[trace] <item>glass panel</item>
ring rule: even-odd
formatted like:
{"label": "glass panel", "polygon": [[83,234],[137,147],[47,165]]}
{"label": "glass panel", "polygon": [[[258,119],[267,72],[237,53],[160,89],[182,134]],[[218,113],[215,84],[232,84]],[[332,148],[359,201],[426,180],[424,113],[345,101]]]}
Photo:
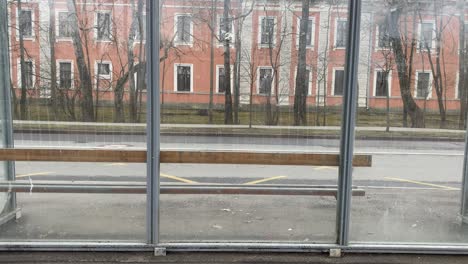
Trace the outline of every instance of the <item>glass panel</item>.
{"label": "glass panel", "polygon": [[[237,152],[250,153],[287,154],[289,159],[299,159],[294,155],[338,153],[341,119],[342,92],[334,93],[334,69],[343,69],[345,49],[335,49],[335,42],[331,41],[336,31],[336,21],[347,17],[347,1],[320,2],[308,1],[289,2],[285,1],[180,1],[161,1],[161,55],[160,59],[161,95],[161,118],[162,122],[161,151],[215,151],[217,156],[208,162],[220,161],[233,164],[179,164],[161,163],[161,242],[188,241],[284,241],[306,243],[335,243],[336,191],[338,164],[326,165],[322,163],[294,165],[288,164],[282,156],[273,156],[262,159],[241,155]],[[193,188],[214,188],[217,193],[179,194],[164,194],[166,186]],[[191,45],[171,40],[181,38],[181,14],[191,18]],[[232,21],[233,38],[220,45],[221,26],[228,20]],[[302,18],[303,9],[310,28],[302,33],[297,18]],[[314,191],[316,195],[299,195],[296,188]],[[199,160],[206,155],[199,153],[192,158]],[[301,37],[305,38],[303,48],[298,44]],[[272,193],[265,193],[269,188],[279,188]],[[252,188],[259,188],[253,193],[244,193]],[[225,191],[220,184],[235,191]],[[226,157],[224,153],[238,155]],[[305,158],[309,163],[313,158]],[[234,158],[243,160],[234,162]]]}
{"label": "glass panel", "polygon": [[[16,194],[17,206],[21,211],[21,218],[0,225],[0,241],[48,241],[52,240],[71,241],[146,241],[146,235],[146,168],[145,159],[127,163],[128,158],[146,150],[146,98],[145,75],[146,63],[145,46],[135,40],[141,17],[145,16],[145,0],[107,1],[22,1],[8,1],[10,47],[1,47],[1,51],[10,50],[11,98],[14,123],[14,142],[16,147],[30,150],[29,158],[38,157],[37,148],[41,150],[40,158],[45,161],[15,161],[16,181],[9,185],[12,189],[2,189],[4,195]],[[21,32],[31,38],[19,39],[16,29],[21,25]],[[62,150],[59,155],[52,153],[53,148]],[[27,13],[21,13],[18,2]],[[67,156],[67,149],[73,150],[72,155]],[[27,189],[17,189],[23,185],[29,185]],[[23,14],[20,23],[16,14]]]}
{"label": "glass panel", "polygon": [[[466,118],[467,60],[466,50],[462,49],[460,23],[464,23],[461,14],[468,15],[468,6],[465,1],[416,1],[414,5],[406,5],[401,1],[387,1],[381,0],[363,6],[360,39],[360,58],[370,58],[365,60],[360,59],[358,79],[359,94],[355,149],[355,153],[367,153],[372,155],[372,167],[354,168],[353,185],[363,189],[365,197],[353,197],[351,214],[350,239],[353,243],[363,242],[372,244],[387,243],[437,243],[468,243],[467,227],[460,218],[463,158]],[[378,46],[376,30],[383,27],[388,29],[389,45]],[[379,86],[382,81],[388,85],[388,96],[378,97],[387,93]],[[421,49],[417,42],[424,42],[427,48]],[[366,97],[373,93],[375,97]]]}

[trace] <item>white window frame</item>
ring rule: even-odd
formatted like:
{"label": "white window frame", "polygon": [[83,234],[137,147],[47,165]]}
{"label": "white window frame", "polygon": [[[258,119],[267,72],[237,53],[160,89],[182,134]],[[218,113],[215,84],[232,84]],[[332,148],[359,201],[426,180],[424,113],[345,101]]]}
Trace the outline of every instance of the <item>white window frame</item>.
{"label": "white window frame", "polygon": [[[345,18],[344,18],[339,17],[335,18],[334,35],[333,48],[335,50],[342,50],[346,49],[346,40],[345,42],[345,46],[343,47],[337,47],[337,42],[338,26],[338,22],[347,22],[349,21]],[[346,34],[347,34],[347,32],[343,33]]]}
{"label": "white window frame", "polygon": [[[307,96],[312,96],[312,75],[313,77],[312,71],[310,66],[306,66],[306,70],[310,71],[309,72],[308,92]],[[296,66],[295,70],[294,81],[294,93],[295,95],[296,88],[297,70],[298,67]]]}
{"label": "white window frame", "polygon": [[[142,18],[145,18],[141,21],[143,21],[143,25],[145,25],[143,29],[146,30],[143,32],[143,36],[140,32],[140,38],[138,38],[135,34],[134,41],[134,45],[137,44],[139,44],[141,42],[146,43],[146,34],[148,29],[147,26],[146,22],[147,20],[147,16],[146,14],[142,14]],[[139,26],[137,23],[137,27]]]}
{"label": "white window frame", "polygon": [[[193,14],[189,13],[176,13],[174,16],[174,35],[175,33],[174,41],[174,45],[177,46],[187,46],[192,47],[193,45],[193,26],[194,28]],[[178,17],[182,17],[180,16],[188,16],[191,18],[190,23],[189,42],[180,41],[178,38],[177,32],[178,24]]]}
{"label": "white window frame", "polygon": [[269,66],[258,66],[257,69],[257,81],[256,79],[257,84],[256,91],[257,89],[256,94],[262,96],[267,96],[267,94],[261,94],[260,91],[260,70],[263,69],[271,69],[272,73],[272,78],[273,76],[271,87],[271,95],[273,95],[275,94],[274,87],[275,83],[274,76],[274,71],[273,67]]}
{"label": "white window frame", "polygon": [[[32,58],[27,58],[26,57],[25,62],[32,62],[32,87],[26,89],[31,90],[35,89],[36,79],[36,67],[35,60]],[[22,84],[21,75],[21,60],[19,57],[17,60],[17,80],[18,88],[21,88]]]}
{"label": "white window frame", "polygon": [[[95,63],[95,77],[96,81],[99,77],[100,80],[107,80],[111,81],[112,80],[112,76],[113,70],[112,63],[111,61],[103,60],[96,60]],[[109,64],[109,75],[98,74],[98,65],[101,64]]]}
{"label": "white window frame", "polygon": [[278,25],[276,16],[259,16],[258,19],[258,26],[257,43],[259,48],[269,48],[269,44],[263,44],[261,43],[262,29],[262,19],[265,18],[271,18],[274,20],[274,24],[273,37],[272,47],[274,47],[276,46],[277,28]]}
{"label": "white window frame", "polygon": [[459,86],[460,79],[460,74],[461,73],[457,72],[456,77],[455,88],[455,92],[454,99],[459,100],[460,100],[459,96],[460,94],[459,95],[460,85]]}
{"label": "white window frame", "polygon": [[[189,63],[174,63],[174,92],[179,93],[193,93],[194,89],[193,74],[194,70],[193,68],[193,64]],[[177,74],[178,76],[177,67],[180,66],[189,66],[190,68],[190,91],[178,91],[177,82]]]}
{"label": "white window frame", "polygon": [[[234,26],[234,20],[231,21],[232,25],[231,24],[232,29],[232,39],[230,43],[231,44],[235,44],[236,36],[236,32]],[[219,34],[221,25],[221,19],[225,18],[223,17],[218,17],[216,32],[217,36]],[[222,39],[221,41],[221,36],[218,36],[218,45],[220,46],[224,45],[224,43]],[[232,17],[230,18],[232,19]]]}
{"label": "white window frame", "polygon": [[57,59],[56,62],[56,66],[57,72],[56,74],[58,83],[57,81],[57,84],[59,88],[60,86],[60,63],[70,63],[71,65],[71,86],[70,88],[71,90],[74,89],[74,65],[73,60],[63,59]]}
{"label": "white window frame", "polygon": [[[315,21],[315,17],[313,16],[309,16],[308,21],[312,21],[311,36],[311,45],[306,45],[306,49],[310,49],[313,50],[315,45],[315,26],[316,28]],[[297,17],[297,21],[296,38],[296,49],[300,48],[299,47],[299,43],[300,33],[299,35],[301,17]]]}
{"label": "white window frame", "polygon": [[344,96],[344,91],[345,87],[343,87],[343,94],[341,95],[335,95],[335,74],[337,70],[341,70],[344,71],[344,67],[333,67],[332,70],[332,80],[331,85],[332,83],[331,89],[331,93],[330,91],[331,96],[341,97]]}
{"label": "white window frame", "polygon": [[390,47],[379,47],[379,42],[380,32],[379,25],[376,25],[375,43],[375,50],[378,51],[385,50],[389,50],[392,48]]}
{"label": "white window frame", "polygon": [[427,50],[425,48],[423,49],[420,48],[422,34],[421,36],[422,27],[422,24],[432,23],[433,28],[432,35],[432,41],[430,51],[431,49],[431,51],[435,49],[436,42],[435,39],[436,21],[432,20],[424,20],[418,22],[418,28],[417,47],[417,52],[423,52]]}
{"label": "white window frame", "polygon": [[[220,92],[219,89],[219,72],[220,68],[224,68],[224,65],[216,65],[216,93],[220,94],[224,94],[224,92]],[[230,65],[231,71],[230,70],[231,79],[230,77],[231,83],[231,91],[232,93],[233,83],[233,65]]]}
{"label": "white window frame", "polygon": [[[380,96],[382,95],[377,96],[376,94],[377,86],[377,80],[378,72],[386,72],[386,71],[381,69],[377,69],[375,70],[374,71],[374,82],[373,97],[382,98],[386,98],[386,96]],[[391,97],[391,93],[392,77],[392,71],[391,69],[388,73],[387,79],[387,83],[388,91],[387,89],[388,97]]]}
{"label": "white window frame", "polygon": [[[96,42],[112,42],[112,35],[113,29],[112,20],[113,22],[112,14],[112,10],[97,10],[95,11],[94,20],[94,38]],[[110,28],[109,30],[111,35],[110,36],[109,35],[110,39],[98,39],[98,28],[97,30],[98,22],[98,14],[100,13],[106,13],[110,14],[110,22],[109,26]]]}
{"label": "white window frame", "polygon": [[[25,37],[23,35],[23,40],[28,41],[35,41],[35,28],[34,24],[35,18],[35,13],[33,8],[29,7],[22,7],[21,10],[24,11],[30,11],[31,13],[31,36]],[[16,40],[19,41],[20,28],[19,19],[19,11],[17,7],[16,10]]]}
{"label": "white window frame", "polygon": [[64,9],[59,9],[61,10],[56,10],[56,15],[55,13],[56,19],[56,42],[60,42],[65,41],[72,42],[72,37],[64,37],[60,36],[60,19],[59,14],[62,13],[70,13],[69,11]]}
{"label": "white window frame", "polygon": [[[432,98],[432,86],[433,78],[432,73],[431,71],[417,70],[416,72],[414,90],[415,99],[423,99],[428,100]],[[418,85],[419,73],[428,73],[429,75],[429,81],[428,94],[426,98],[418,96],[418,92],[417,94],[418,89]]]}

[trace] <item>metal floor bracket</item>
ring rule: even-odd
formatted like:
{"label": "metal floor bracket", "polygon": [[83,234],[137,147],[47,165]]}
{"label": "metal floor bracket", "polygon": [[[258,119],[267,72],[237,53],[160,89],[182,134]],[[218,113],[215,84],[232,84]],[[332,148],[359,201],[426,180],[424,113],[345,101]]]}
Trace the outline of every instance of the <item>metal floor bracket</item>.
{"label": "metal floor bracket", "polygon": [[342,257],[342,253],[341,249],[337,248],[333,248],[329,250],[329,256],[333,258],[340,258]]}
{"label": "metal floor bracket", "polygon": [[155,247],[154,252],[154,256],[166,256],[166,248],[164,247]]}

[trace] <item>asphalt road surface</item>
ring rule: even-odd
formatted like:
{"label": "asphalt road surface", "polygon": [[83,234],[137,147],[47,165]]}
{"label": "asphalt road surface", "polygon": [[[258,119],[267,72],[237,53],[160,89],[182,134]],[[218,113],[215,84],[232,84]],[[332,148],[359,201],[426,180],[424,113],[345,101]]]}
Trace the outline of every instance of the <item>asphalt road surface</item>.
{"label": "asphalt road surface", "polygon": [[[355,168],[353,174],[354,184],[361,186],[416,188],[431,188],[456,189],[461,186],[464,142],[357,140],[354,152],[371,154],[373,158],[372,167]],[[237,183],[306,184],[311,185],[336,184],[338,175],[337,167],[319,166],[277,166],[255,165],[217,165],[195,164],[161,164],[161,182],[210,183]],[[248,150],[307,152],[338,152],[339,140],[292,138],[267,138],[186,136],[162,136],[161,141],[161,149]],[[16,162],[16,177],[40,180],[64,180],[145,181],[146,173],[146,164],[108,163],[74,163],[52,162]],[[93,135],[71,134],[15,134],[15,145],[21,147],[101,147],[113,149],[146,148],[146,137],[139,135]]]}
{"label": "asphalt road surface", "polygon": [[[459,215],[464,143],[457,142],[398,141],[356,141],[356,152],[372,154],[373,158],[372,168],[354,168],[353,183],[366,191],[365,197],[353,197],[351,216],[351,241],[462,243],[468,243],[468,227],[461,223]],[[312,196],[190,195],[162,195],[160,203],[161,241],[198,241],[202,240],[255,241],[277,241],[333,243],[335,239],[336,199],[332,196]],[[116,194],[72,194],[50,193],[44,194],[32,192],[17,194],[18,207],[22,209],[22,217],[16,221],[0,226],[0,240],[22,239],[35,240],[110,240],[145,241],[145,225],[146,195]],[[198,164],[161,164],[161,182],[195,183],[302,184],[309,185],[336,184],[339,170],[335,167],[315,166],[216,165]],[[146,181],[146,164],[108,163],[20,162],[16,162],[16,178],[30,181],[49,180],[74,181]],[[218,137],[164,136],[161,143],[163,149],[249,150],[325,152],[338,152],[338,140]],[[15,134],[15,145],[25,147],[66,147],[145,148],[145,136],[109,136],[58,134],[49,135],[27,134]]]}

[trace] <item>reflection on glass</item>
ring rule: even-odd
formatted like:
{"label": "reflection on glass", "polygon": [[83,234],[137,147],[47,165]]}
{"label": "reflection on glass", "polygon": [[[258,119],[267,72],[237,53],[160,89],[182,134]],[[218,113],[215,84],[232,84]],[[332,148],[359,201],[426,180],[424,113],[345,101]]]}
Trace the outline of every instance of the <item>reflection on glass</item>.
{"label": "reflection on glass", "polygon": [[[122,1],[104,0],[42,0],[36,1],[16,0],[7,2],[9,46],[1,46],[2,51],[9,51],[10,60],[11,100],[14,123],[14,146],[28,149],[41,147],[52,161],[42,162],[17,161],[15,165],[16,175],[15,185],[29,185],[28,190],[17,190],[17,208],[21,210],[21,217],[15,221],[0,221],[0,240],[66,240],[109,241],[113,240],[142,241],[146,240],[145,227],[145,205],[146,163],[130,163],[116,159],[111,162],[83,162],[81,151],[113,151],[146,150],[146,97],[145,76],[146,62],[144,34],[145,28],[145,0],[126,0]],[[54,162],[53,158],[60,158],[64,155],[52,156],[49,149],[73,148],[76,153],[68,162]],[[42,185],[55,186],[55,191],[40,192]],[[1,197],[7,197],[16,192],[3,188]],[[122,186],[121,192],[112,191],[113,186]],[[136,186],[141,189],[137,192],[125,192]],[[68,189],[77,187],[79,193],[70,193]],[[2,182],[6,179],[2,167]],[[2,105],[8,101],[0,97]],[[1,117],[2,123],[5,118],[3,111]],[[2,111],[8,107],[1,106]]]}
{"label": "reflection on glass", "polygon": [[359,73],[359,106],[356,148],[357,152],[372,154],[373,163],[371,168],[355,168],[352,182],[366,191],[366,198],[354,197],[352,203],[351,240],[357,242],[420,243],[468,243],[468,229],[461,216],[461,195],[463,170],[464,131],[466,126],[467,70],[467,54],[464,25],[468,9],[466,1],[374,1],[368,5],[363,5]]}
{"label": "reflection on glass", "polygon": [[[251,153],[263,152],[296,154],[307,153],[337,153],[339,144],[346,32],[347,1],[275,1],[210,0],[206,2],[165,0],[160,2],[161,11],[160,82],[162,132],[161,137],[161,149],[175,151],[218,151],[219,155],[241,151]],[[308,243],[335,241],[336,199],[332,193],[316,195],[287,195],[229,194],[220,190],[218,194],[161,194],[161,241],[286,241]],[[281,163],[278,157],[254,161],[259,164],[161,164],[161,186],[207,186],[215,188],[221,185],[236,188],[263,188],[278,186],[281,190],[298,186],[315,190],[336,189],[338,166],[288,166]],[[220,156],[216,160],[227,161]]]}

